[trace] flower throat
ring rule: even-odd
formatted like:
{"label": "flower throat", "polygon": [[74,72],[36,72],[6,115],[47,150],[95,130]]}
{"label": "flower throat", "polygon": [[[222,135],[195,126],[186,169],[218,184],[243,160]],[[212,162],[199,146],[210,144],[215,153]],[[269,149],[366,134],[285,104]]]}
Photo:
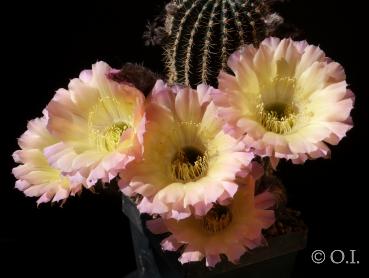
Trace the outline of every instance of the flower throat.
{"label": "flower throat", "polygon": [[177,181],[186,183],[187,182],[195,181],[204,176],[208,169],[208,156],[194,147],[185,147],[178,151],[175,155],[171,163],[171,174],[173,179]]}
{"label": "flower throat", "polygon": [[212,234],[213,233],[219,232],[223,230],[231,223],[232,219],[232,215],[230,210],[228,207],[219,205],[220,204],[214,204],[213,208],[204,216],[203,221],[203,227],[207,232]]}

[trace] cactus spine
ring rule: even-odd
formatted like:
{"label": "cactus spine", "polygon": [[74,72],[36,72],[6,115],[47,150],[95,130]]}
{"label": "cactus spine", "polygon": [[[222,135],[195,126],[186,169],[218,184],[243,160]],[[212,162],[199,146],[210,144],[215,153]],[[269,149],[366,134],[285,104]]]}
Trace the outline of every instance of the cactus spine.
{"label": "cactus spine", "polygon": [[167,6],[167,13],[165,23],[165,30],[168,36],[165,45],[165,56],[169,83],[180,83],[193,86],[202,83],[216,85],[218,75],[220,70],[227,70],[227,57],[240,46],[246,43],[251,43],[256,44],[269,34],[271,29],[280,18],[275,13],[271,13],[270,8],[265,0],[172,0]]}

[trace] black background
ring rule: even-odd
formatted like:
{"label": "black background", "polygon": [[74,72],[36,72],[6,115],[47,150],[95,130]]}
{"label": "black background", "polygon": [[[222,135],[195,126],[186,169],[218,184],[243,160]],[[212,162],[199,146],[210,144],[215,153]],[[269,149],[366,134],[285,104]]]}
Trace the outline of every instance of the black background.
{"label": "black background", "polygon": [[[135,263],[127,219],[121,213],[119,192],[112,189],[93,194],[86,191],[79,197],[71,198],[62,209],[57,206],[44,205],[37,209],[35,199],[27,198],[15,189],[11,170],[15,165],[10,155],[17,147],[16,139],[25,131],[27,121],[40,115],[56,89],[67,86],[69,80],[98,60],[104,60],[114,67],[119,67],[126,62],[139,62],[157,71],[162,69],[160,49],[144,47],[142,36],[146,22],[160,12],[163,1],[121,0],[111,3],[107,1],[78,3],[46,1],[27,3],[14,3],[1,8],[1,43],[2,73],[0,133],[2,151],[1,155],[0,206],[0,277],[17,277],[22,273],[44,277],[67,276],[77,276],[122,277],[135,268]],[[304,30],[304,37],[311,43],[319,45],[330,57],[339,62],[345,67],[349,83],[357,98],[353,115],[355,126],[337,147],[332,147],[332,159],[311,161],[302,166],[295,166],[285,162],[280,165],[280,175],[287,186],[291,206],[300,210],[310,230],[307,249],[299,254],[294,277],[310,277],[326,271],[332,276],[340,274],[344,276],[359,277],[359,271],[365,264],[363,244],[367,229],[364,225],[367,220],[364,189],[368,183],[365,168],[367,164],[368,122],[368,95],[365,77],[368,73],[367,66],[367,30],[365,26],[365,8],[360,3],[365,1],[334,1],[294,0],[280,8],[287,20]],[[314,249],[321,249],[328,252],[337,249],[356,249],[360,265],[334,265],[330,263],[316,265],[311,262],[310,255]]]}

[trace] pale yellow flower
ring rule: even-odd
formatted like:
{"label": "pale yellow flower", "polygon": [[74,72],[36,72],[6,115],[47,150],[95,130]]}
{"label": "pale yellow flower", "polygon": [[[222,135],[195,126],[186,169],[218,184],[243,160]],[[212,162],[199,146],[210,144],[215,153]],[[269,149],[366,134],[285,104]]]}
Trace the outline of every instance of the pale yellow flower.
{"label": "pale yellow flower", "polygon": [[45,148],[58,142],[56,138],[50,134],[46,128],[47,120],[47,116],[40,118],[36,118],[28,123],[28,129],[21,137],[18,141],[21,149],[14,152],[13,156],[15,161],[22,164],[13,169],[14,176],[18,179],[16,183],[16,188],[24,192],[25,195],[32,197],[40,197],[37,202],[38,204],[51,201],[57,201],[65,199],[71,194],[71,196],[81,190],[81,180],[79,176],[70,177],[66,177],[62,175],[61,171],[50,166],[43,152]]}
{"label": "pale yellow flower", "polygon": [[144,107],[144,96],[139,90],[126,84],[119,84],[108,77],[114,71],[105,62],[99,62],[92,66],[92,70],[82,72],[79,78],[71,80],[68,90],[60,89],[47,107],[50,118],[48,124],[49,131],[58,138],[60,142],[46,149],[45,153],[50,164],[69,175],[79,174],[85,177],[87,187],[93,186],[98,180],[108,182],[124,169],[129,162],[142,155],[142,138],[145,126]]}
{"label": "pale yellow flower", "polygon": [[144,139],[144,154],[142,160],[129,165],[126,171],[122,173],[120,184],[124,193],[128,195],[142,194],[143,198],[138,207],[142,213],[159,213],[166,217],[181,219],[189,216],[193,213],[197,215],[203,215],[211,208],[214,202],[221,202],[233,196],[237,190],[238,186],[235,181],[237,174],[247,174],[249,164],[254,155],[245,150],[243,143],[226,133],[224,129],[225,124],[218,114],[217,108],[211,100],[210,96],[213,89],[203,85],[199,86],[196,90],[176,86],[172,87],[165,85],[162,81],[158,81],[148,102],[146,110],[148,123]]}
{"label": "pale yellow flower", "polygon": [[299,42],[288,39],[266,38],[257,49],[251,45],[244,46],[229,57],[228,65],[235,75],[222,72],[219,77],[219,89],[225,94],[219,94],[216,104],[227,108],[223,110],[223,116],[238,126],[240,135],[245,135],[244,142],[250,147],[254,148],[256,153],[262,156],[270,156],[275,165],[280,158],[290,159],[295,163],[302,163],[307,159],[312,159],[320,157],[328,157],[330,152],[326,143],[334,145],[338,143],[352,126],[350,112],[353,107],[354,97],[351,91],[347,87],[346,78],[343,68],[337,63],[330,60],[320,48],[308,44],[304,41]]}

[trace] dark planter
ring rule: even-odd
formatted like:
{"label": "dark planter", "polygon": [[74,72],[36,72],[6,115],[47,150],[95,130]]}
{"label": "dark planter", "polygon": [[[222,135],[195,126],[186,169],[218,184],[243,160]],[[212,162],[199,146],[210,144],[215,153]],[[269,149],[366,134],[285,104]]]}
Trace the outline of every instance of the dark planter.
{"label": "dark planter", "polygon": [[204,262],[200,262],[181,265],[178,261],[179,254],[175,252],[162,252],[160,245],[161,240],[167,236],[159,237],[150,233],[146,228],[144,224],[146,219],[145,215],[140,215],[134,203],[128,198],[123,195],[123,212],[130,220],[130,226],[136,258],[137,270],[126,277],[158,278],[175,277],[195,277],[217,277],[278,278],[283,278],[290,277],[292,272],[296,256],[299,250],[305,248],[307,235],[307,230],[299,232],[291,232],[286,234],[268,238],[268,247],[261,247],[246,253],[237,265],[227,262],[218,263],[214,269],[209,269],[205,267]]}

